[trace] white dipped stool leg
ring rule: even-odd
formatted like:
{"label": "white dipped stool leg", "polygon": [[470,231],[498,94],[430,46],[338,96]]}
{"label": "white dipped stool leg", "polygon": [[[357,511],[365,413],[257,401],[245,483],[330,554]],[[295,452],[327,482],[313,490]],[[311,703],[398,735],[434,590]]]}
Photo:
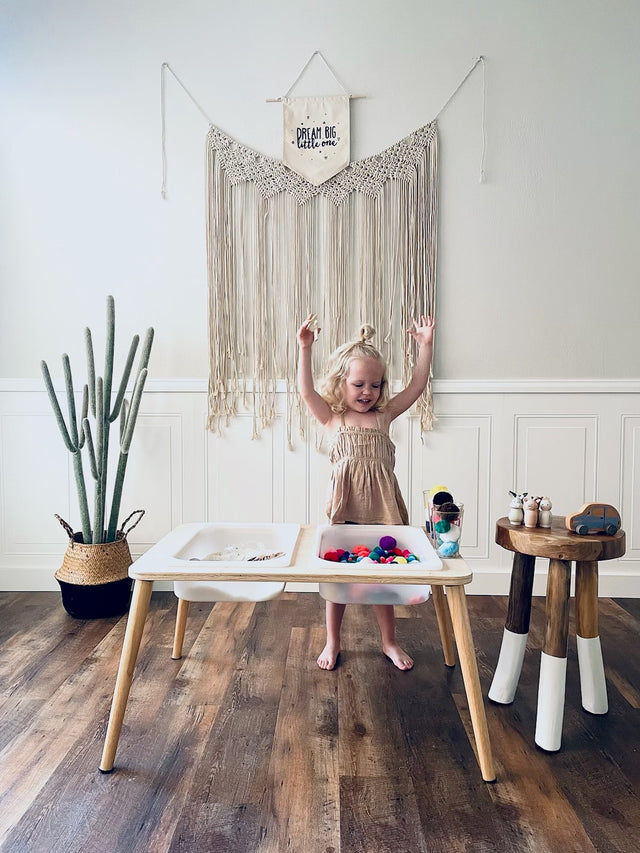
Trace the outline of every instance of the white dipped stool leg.
{"label": "white dipped stool leg", "polygon": [[513,558],[508,607],[500,654],[488,696],[490,700],[502,704],[510,704],[514,699],[523,663],[529,629],[531,609],[532,591],[536,557],[515,552]]}
{"label": "white dipped stool leg", "polygon": [[546,624],[544,645],[541,658],[535,738],[536,744],[546,751],[559,751],[561,744],[565,697],[569,611],[569,602],[571,571],[571,562],[553,558],[549,562],[546,596]]}
{"label": "white dipped stool leg", "polygon": [[608,702],[603,660],[600,641],[599,637],[586,638],[577,636],[577,648],[580,678],[582,707],[591,713],[600,715],[608,713]]}
{"label": "white dipped stool leg", "polygon": [[499,657],[491,686],[488,693],[489,699],[500,704],[509,704],[513,702],[517,688],[525,654],[528,633],[522,634],[515,633],[505,628],[503,632],[503,637]]}
{"label": "white dipped stool leg", "polygon": [[578,561],[576,565],[576,625],[577,647],[583,708],[593,714],[605,714],[608,710],[607,692],[598,626],[598,561]]}
{"label": "white dipped stool leg", "polygon": [[536,744],[544,750],[554,752],[559,750],[561,746],[565,696],[567,659],[555,657],[542,652],[541,657],[535,738]]}

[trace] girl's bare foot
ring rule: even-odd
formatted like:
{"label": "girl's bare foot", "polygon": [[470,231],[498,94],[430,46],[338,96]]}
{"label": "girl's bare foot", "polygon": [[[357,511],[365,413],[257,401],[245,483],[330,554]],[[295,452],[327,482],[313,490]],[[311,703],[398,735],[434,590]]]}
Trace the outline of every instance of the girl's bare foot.
{"label": "girl's bare foot", "polygon": [[397,644],[390,644],[383,647],[383,652],[394,664],[397,668],[403,671],[409,670],[413,667],[414,663],[413,659]]}
{"label": "girl's bare foot", "polygon": [[329,643],[327,643],[318,658],[317,663],[320,668],[324,670],[334,670],[339,653],[339,647],[336,647]]}

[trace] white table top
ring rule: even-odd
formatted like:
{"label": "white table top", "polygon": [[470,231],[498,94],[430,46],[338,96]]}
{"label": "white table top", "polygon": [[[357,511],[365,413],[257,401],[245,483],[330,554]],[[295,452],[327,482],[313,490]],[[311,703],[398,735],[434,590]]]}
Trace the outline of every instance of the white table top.
{"label": "white table top", "polygon": [[232,564],[227,562],[218,567],[209,562],[206,566],[197,561],[189,562],[172,558],[184,541],[186,529],[192,525],[182,525],[166,536],[133,563],[129,569],[129,576],[134,579],[148,581],[158,580],[199,581],[254,581],[361,583],[423,584],[455,586],[465,585],[471,582],[473,574],[463,558],[442,559],[442,570],[428,570],[418,561],[404,564],[350,563],[332,563],[326,567],[317,564],[313,557],[313,549],[316,528],[312,526],[301,527],[290,566],[269,566],[268,561],[255,563],[249,570],[246,566],[234,568]]}

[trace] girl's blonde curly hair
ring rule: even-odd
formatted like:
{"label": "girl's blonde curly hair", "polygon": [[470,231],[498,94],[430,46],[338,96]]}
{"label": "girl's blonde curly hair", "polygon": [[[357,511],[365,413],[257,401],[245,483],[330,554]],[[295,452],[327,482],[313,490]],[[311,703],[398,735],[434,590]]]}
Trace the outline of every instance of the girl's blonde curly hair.
{"label": "girl's blonde curly hair", "polygon": [[365,358],[372,358],[380,362],[384,369],[380,390],[380,395],[376,403],[372,408],[373,411],[383,411],[389,399],[389,390],[386,372],[386,364],[379,350],[369,342],[375,334],[375,328],[365,323],[360,329],[358,339],[344,344],[336,349],[329,358],[327,366],[327,372],[320,386],[320,393],[334,413],[342,413],[346,411],[344,400],[343,386],[353,360]]}

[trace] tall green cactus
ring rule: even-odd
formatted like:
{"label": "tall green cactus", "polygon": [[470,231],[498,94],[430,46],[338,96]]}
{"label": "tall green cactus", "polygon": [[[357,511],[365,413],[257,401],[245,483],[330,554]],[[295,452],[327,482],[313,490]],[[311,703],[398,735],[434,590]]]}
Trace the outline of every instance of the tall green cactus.
{"label": "tall green cactus", "polygon": [[[63,440],[73,458],[84,542],[101,543],[115,541],[125,472],[132,437],[147,376],[147,371],[154,334],[153,328],[147,330],[139,362],[130,404],[126,400],[126,391],[139,343],[138,334],[133,338],[113,406],[112,401],[113,368],[115,347],[115,304],[112,296],[107,296],[107,311],[104,377],[96,376],[92,338],[90,328],[85,329],[88,382],[84,387],[81,419],[77,421],[72,379],[68,356],[63,355],[63,361],[69,413],[69,429],[64,420],[46,363],[42,361],[42,369],[46,387]],[[114,483],[108,527],[105,531],[107,494],[110,426],[120,416],[120,454]],[[93,528],[90,521],[81,452],[84,446],[87,450],[91,474],[94,480],[94,501]],[[95,443],[89,418],[89,410],[95,421]]]}

